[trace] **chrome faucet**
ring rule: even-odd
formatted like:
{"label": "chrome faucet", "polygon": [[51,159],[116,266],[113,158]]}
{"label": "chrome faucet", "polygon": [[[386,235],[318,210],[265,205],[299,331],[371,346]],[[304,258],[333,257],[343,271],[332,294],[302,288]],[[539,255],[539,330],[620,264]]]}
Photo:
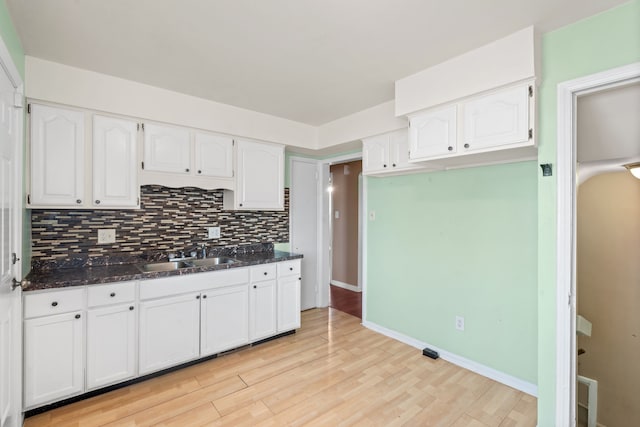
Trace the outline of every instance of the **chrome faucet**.
{"label": "chrome faucet", "polygon": [[207,257],[207,244],[203,242],[202,244],[201,242],[201,255],[203,259]]}

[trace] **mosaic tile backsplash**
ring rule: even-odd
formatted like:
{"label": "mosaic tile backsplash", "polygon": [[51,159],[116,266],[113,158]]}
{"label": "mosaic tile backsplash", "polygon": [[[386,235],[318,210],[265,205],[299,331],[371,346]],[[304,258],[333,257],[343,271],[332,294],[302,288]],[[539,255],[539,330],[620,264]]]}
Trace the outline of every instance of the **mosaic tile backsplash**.
{"label": "mosaic tile backsplash", "polygon": [[[65,263],[71,260],[84,260],[85,264],[94,265],[109,263],[108,261],[188,249],[202,242],[212,246],[230,246],[289,241],[289,191],[285,188],[285,211],[223,211],[223,190],[204,190],[197,188],[180,188],[176,189],[153,185],[141,186],[141,210],[32,210],[31,216],[32,236],[32,267],[55,263]],[[116,244],[97,244],[97,229],[116,228]],[[208,240],[206,227],[221,226],[221,238]]]}

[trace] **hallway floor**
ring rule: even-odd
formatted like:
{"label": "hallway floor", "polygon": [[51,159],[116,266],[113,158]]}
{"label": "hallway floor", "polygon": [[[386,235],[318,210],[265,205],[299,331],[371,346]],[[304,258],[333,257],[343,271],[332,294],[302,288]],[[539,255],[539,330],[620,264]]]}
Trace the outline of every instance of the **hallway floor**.
{"label": "hallway floor", "polygon": [[330,284],[330,306],[335,309],[352,315],[361,319],[362,319],[362,293],[349,290],[336,286]]}

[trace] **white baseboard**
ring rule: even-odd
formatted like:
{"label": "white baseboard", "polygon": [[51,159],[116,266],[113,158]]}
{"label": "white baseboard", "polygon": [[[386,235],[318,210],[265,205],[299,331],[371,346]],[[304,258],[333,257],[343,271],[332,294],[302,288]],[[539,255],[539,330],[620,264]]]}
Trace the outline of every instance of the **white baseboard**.
{"label": "white baseboard", "polygon": [[362,292],[362,289],[357,286],[335,280],[331,280],[330,283],[332,285],[349,290],[357,292]]}
{"label": "white baseboard", "polygon": [[446,351],[393,330],[384,327],[369,321],[363,321],[362,325],[372,330],[421,350],[426,347],[428,347],[438,352],[440,357],[445,360],[456,365],[501,383],[530,395],[537,397],[538,390],[536,385],[499,371],[458,355]]}

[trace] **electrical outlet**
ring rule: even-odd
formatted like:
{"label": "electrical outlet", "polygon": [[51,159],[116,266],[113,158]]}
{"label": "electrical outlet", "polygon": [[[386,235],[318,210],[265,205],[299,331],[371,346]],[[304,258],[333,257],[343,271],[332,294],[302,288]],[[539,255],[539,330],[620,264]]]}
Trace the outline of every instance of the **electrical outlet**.
{"label": "electrical outlet", "polygon": [[465,327],[465,322],[464,317],[460,316],[456,316],[455,321],[455,326],[457,330],[464,331]]}
{"label": "electrical outlet", "polygon": [[220,238],[221,236],[220,228],[219,226],[217,227],[208,227],[208,238],[211,239]]}
{"label": "electrical outlet", "polygon": [[115,243],[116,241],[116,230],[114,229],[98,229],[98,244],[106,244]]}

